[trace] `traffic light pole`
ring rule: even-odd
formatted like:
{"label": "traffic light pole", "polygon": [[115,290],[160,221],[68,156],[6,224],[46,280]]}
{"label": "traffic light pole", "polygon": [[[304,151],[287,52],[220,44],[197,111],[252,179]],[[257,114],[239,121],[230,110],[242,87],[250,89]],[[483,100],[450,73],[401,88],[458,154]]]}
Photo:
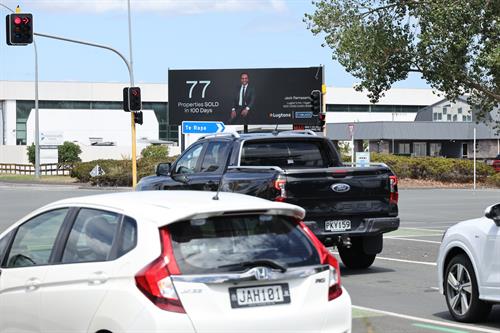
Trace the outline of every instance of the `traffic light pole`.
{"label": "traffic light pole", "polygon": [[[132,68],[129,62],[120,52],[113,48],[108,46],[89,42],[62,37],[51,35],[39,33],[34,32],[34,35],[47,38],[59,40],[67,42],[85,45],[105,49],[111,51],[118,55],[123,61],[127,67],[129,73],[130,83],[131,86],[134,86],[134,80]],[[135,189],[137,182],[137,174],[136,151],[136,138],[134,116],[133,112],[131,112],[132,134],[132,184]],[[38,141],[38,134],[36,139]],[[37,101],[36,104],[37,107]]]}
{"label": "traffic light pole", "polygon": [[[35,177],[39,179],[41,174],[40,169],[40,157],[39,136],[39,111],[38,107],[39,103],[38,92],[38,59],[37,48],[35,40],[33,39],[34,50],[35,54],[35,141]],[[0,6],[1,6],[13,13],[17,12],[5,5],[0,2]],[[19,9],[19,6],[16,8]]]}
{"label": "traffic light pole", "polygon": [[[132,145],[132,185],[135,190],[137,182],[137,174],[136,151],[136,128],[135,121],[134,112],[130,112],[131,119],[131,123]],[[130,0],[127,1],[128,15],[128,19],[129,41],[129,56],[130,62],[129,64],[130,82],[131,87],[134,87],[133,63],[132,46],[132,36],[131,21],[131,17]]]}

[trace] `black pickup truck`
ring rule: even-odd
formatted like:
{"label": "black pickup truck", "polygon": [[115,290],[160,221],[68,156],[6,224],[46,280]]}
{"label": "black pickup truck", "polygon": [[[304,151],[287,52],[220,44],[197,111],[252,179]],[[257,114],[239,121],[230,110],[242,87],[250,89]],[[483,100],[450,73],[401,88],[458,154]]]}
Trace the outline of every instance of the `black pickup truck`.
{"label": "black pickup truck", "polygon": [[349,268],[368,268],[373,262],[376,255],[382,251],[383,243],[382,234],[399,228],[397,178],[388,167],[382,164],[365,167],[350,167],[343,164],[332,142],[309,131],[298,132],[297,131],[275,133],[210,135],[202,138],[193,144],[172,164],[167,163],[158,165],[155,176],[149,176],[141,179],[137,186],[137,190],[182,190],[225,191],[241,193],[299,205],[307,211],[304,222],[319,239],[327,246],[337,245],[342,262]]}

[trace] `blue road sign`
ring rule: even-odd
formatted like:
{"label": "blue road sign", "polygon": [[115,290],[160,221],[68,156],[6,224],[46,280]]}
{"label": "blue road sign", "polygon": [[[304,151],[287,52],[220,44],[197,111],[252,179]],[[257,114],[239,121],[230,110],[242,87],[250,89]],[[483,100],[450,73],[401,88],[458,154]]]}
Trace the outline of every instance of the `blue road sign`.
{"label": "blue road sign", "polygon": [[198,121],[182,121],[182,134],[201,134],[220,133],[224,131],[225,127],[224,122],[218,122],[208,121],[204,122]]}

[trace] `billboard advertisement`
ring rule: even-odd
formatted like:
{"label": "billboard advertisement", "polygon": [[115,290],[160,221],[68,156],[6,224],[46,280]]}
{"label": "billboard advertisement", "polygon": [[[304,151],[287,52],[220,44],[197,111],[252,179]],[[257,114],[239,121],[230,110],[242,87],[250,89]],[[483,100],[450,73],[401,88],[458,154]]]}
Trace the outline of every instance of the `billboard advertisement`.
{"label": "billboard advertisement", "polygon": [[220,121],[227,125],[259,124],[303,124],[307,125],[316,124],[317,118],[312,116],[310,95],[313,90],[321,90],[323,82],[323,67],[309,67],[306,68],[235,69],[189,70],[169,70],[168,76],[169,116],[170,124],[179,125],[184,121]]}

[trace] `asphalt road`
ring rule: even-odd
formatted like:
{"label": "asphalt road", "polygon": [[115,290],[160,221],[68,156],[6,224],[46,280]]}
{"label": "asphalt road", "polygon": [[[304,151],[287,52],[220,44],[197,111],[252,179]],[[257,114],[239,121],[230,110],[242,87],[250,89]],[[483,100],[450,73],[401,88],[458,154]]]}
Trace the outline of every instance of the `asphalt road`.
{"label": "asphalt road", "polygon": [[[400,190],[400,207],[401,229],[386,235],[384,241],[384,249],[370,269],[361,271],[349,270],[342,266],[342,282],[351,296],[353,305],[353,332],[379,333],[400,332],[445,332],[454,333],[477,332],[500,332],[500,306],[495,307],[487,321],[479,324],[467,325],[452,321],[446,307],[444,297],[438,293],[435,261],[442,234],[446,228],[462,220],[481,216],[486,206],[500,202],[500,190]],[[34,187],[4,186],[0,185],[0,232],[18,219],[32,210],[52,201],[69,197],[103,193],[107,191],[80,189],[73,187]]]}

